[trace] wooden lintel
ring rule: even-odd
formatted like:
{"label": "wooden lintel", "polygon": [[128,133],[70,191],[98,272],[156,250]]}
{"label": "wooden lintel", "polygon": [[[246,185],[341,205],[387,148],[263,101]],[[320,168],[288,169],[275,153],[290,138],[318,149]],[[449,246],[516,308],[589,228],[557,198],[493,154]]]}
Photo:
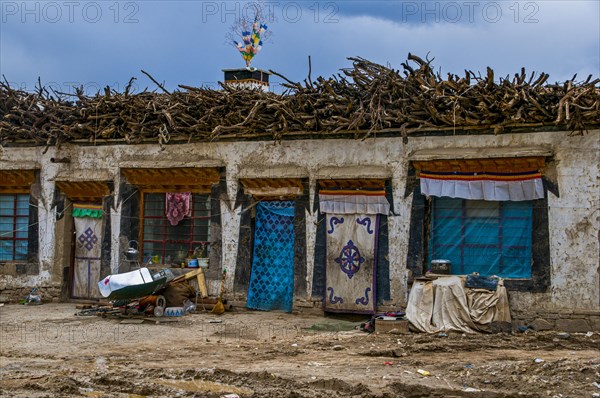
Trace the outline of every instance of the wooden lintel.
{"label": "wooden lintel", "polygon": [[330,179],[328,180],[319,180],[319,187],[323,189],[385,189],[385,180],[381,179]]}
{"label": "wooden lintel", "polygon": [[173,185],[161,185],[159,186],[140,186],[140,190],[145,193],[162,193],[169,192],[173,193],[180,192],[187,192],[199,194],[210,194],[211,192],[212,186],[195,186]]}
{"label": "wooden lintel", "polygon": [[32,184],[35,180],[35,170],[0,170],[0,193],[28,193]]}
{"label": "wooden lintel", "polygon": [[72,202],[98,202],[104,197],[110,195],[110,189],[107,181],[56,181],[56,185]]}
{"label": "wooden lintel", "polygon": [[121,169],[122,173],[128,182],[141,188],[147,191],[159,189],[166,190],[162,187],[191,187],[192,189],[187,188],[183,189],[176,189],[171,191],[185,191],[204,190],[219,182],[220,174],[218,168],[199,168],[127,168]]}
{"label": "wooden lintel", "polygon": [[304,185],[302,179],[298,178],[244,178],[240,180],[246,194],[254,196],[256,198],[275,197],[279,198],[282,197],[291,198],[300,195],[304,192]]}
{"label": "wooden lintel", "polygon": [[424,170],[434,172],[491,172],[506,173],[537,170],[542,170],[545,166],[545,157],[537,156],[532,157],[496,158],[464,159],[445,159],[422,161],[412,161],[413,165],[417,171]]}

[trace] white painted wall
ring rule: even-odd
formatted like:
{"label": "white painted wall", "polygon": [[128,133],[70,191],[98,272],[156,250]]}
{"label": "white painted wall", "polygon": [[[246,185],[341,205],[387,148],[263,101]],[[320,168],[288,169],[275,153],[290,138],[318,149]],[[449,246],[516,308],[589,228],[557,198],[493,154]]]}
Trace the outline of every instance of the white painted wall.
{"label": "white painted wall", "polygon": [[[236,260],[241,209],[233,209],[240,170],[259,167],[266,168],[284,165],[292,170],[298,168],[308,175],[311,192],[311,206],[318,172],[325,167],[340,167],[359,166],[358,170],[369,171],[368,165],[388,169],[393,185],[395,214],[389,217],[390,271],[393,304],[402,305],[406,303],[407,291],[406,257],[412,197],[404,198],[409,154],[416,150],[442,148],[493,148],[542,146],[552,150],[557,161],[560,199],[549,193],[549,214],[552,276],[551,287],[547,293],[510,293],[513,308],[525,311],[529,308],[552,311],[574,309],[598,310],[600,306],[600,244],[599,240],[600,222],[600,130],[594,130],[583,136],[568,137],[568,132],[553,132],[471,136],[451,136],[410,138],[406,145],[400,138],[374,138],[363,141],[342,139],[285,141],[280,144],[269,142],[226,142],[171,145],[162,150],[158,145],[64,146],[59,150],[52,148],[44,155],[41,148],[4,148],[0,154],[0,168],[9,169],[30,168],[31,164],[39,163],[43,180],[42,195],[45,201],[40,201],[40,275],[7,281],[6,276],[0,276],[0,281],[35,284],[59,280],[63,275],[51,275],[55,263],[54,252],[55,223],[54,210],[49,208],[54,188],[53,178],[73,176],[80,178],[99,179],[98,175],[108,173],[119,187],[119,167],[152,167],[211,166],[220,165],[225,167],[229,200],[221,202],[222,220],[222,261],[228,272],[227,287],[232,290]],[[316,231],[316,215],[309,213],[307,219],[307,295],[311,292],[314,246]],[[117,268],[120,206],[111,215],[113,236],[112,268]],[[50,157],[71,157],[71,164],[52,164]],[[211,292],[217,292],[219,284],[215,281],[210,283]]]}

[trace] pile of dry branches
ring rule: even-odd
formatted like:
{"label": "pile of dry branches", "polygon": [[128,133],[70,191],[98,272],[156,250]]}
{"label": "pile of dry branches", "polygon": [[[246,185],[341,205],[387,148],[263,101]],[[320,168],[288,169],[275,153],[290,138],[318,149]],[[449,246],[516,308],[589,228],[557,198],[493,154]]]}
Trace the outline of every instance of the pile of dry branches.
{"label": "pile of dry branches", "polygon": [[506,128],[531,128],[549,126],[580,132],[600,125],[600,79],[589,78],[584,82],[568,81],[562,84],[545,84],[549,76],[544,73],[527,75],[524,69],[512,77],[495,79],[493,70],[488,68],[485,77],[466,70],[464,76],[449,74],[444,78],[432,70],[431,61],[410,54],[401,72],[360,58],[351,58],[353,66],[332,77],[313,80],[310,76],[301,83],[292,82],[278,73],[270,71],[285,81],[286,90],[282,95],[225,87],[220,90],[179,86],[180,90],[170,93],[160,85],[161,93],[144,91],[136,94],[129,92],[134,78],[122,93],[109,90],[91,97],[78,90],[74,99],[52,93],[41,87],[34,93],[15,90],[6,83],[0,83],[0,145],[21,141],[49,146],[71,141],[112,142],[116,140],[131,143],[154,141],[162,145],[168,142],[220,140],[314,138],[329,136],[351,136],[359,139],[382,133],[401,134],[404,138],[421,131],[493,129],[497,133]]}

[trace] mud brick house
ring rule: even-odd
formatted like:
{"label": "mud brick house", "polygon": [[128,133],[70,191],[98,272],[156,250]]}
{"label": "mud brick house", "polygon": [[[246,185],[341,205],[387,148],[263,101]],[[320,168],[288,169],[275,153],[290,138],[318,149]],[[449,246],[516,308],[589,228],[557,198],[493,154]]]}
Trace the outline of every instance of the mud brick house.
{"label": "mud brick house", "polygon": [[433,259],[450,259],[455,274],[499,275],[505,279],[514,320],[571,331],[600,330],[600,90],[596,81],[547,85],[545,73],[528,79],[524,72],[496,83],[490,69],[485,77],[451,75],[445,80],[434,74],[428,62],[411,56],[414,66],[405,65],[404,74],[358,58],[341,76],[298,84],[285,79],[289,91],[280,96],[267,91],[270,73],[252,69],[228,70],[221,91],[186,87],[174,93],[106,93],[69,103],[1,86],[0,101],[0,301],[19,300],[34,286],[56,300],[97,299],[96,282],[108,274],[127,271],[137,265],[125,256],[129,247],[139,249],[142,262],[158,267],[180,267],[196,248],[205,244],[209,247],[208,288],[212,295],[218,291],[222,269],[227,269],[226,294],[233,303],[255,309],[371,313],[405,306],[412,281],[427,271]]}

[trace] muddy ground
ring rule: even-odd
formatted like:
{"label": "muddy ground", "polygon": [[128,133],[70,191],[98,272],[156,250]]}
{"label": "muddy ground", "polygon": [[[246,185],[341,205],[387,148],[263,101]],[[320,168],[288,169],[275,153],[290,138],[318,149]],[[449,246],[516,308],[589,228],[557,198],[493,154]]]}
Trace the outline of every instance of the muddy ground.
{"label": "muddy ground", "polygon": [[[8,305],[0,308],[0,397],[216,397],[233,392],[242,397],[590,397],[600,392],[600,361],[600,335],[571,334],[567,339],[555,332],[529,332],[517,334],[474,335],[452,334],[442,337],[420,334],[368,334],[352,329],[359,322],[314,316],[256,312],[231,312],[219,317],[205,313],[188,315],[176,323],[121,324],[119,320],[76,316],[74,304],[47,304],[39,306]],[[418,374],[419,369],[430,372],[429,377]]]}

